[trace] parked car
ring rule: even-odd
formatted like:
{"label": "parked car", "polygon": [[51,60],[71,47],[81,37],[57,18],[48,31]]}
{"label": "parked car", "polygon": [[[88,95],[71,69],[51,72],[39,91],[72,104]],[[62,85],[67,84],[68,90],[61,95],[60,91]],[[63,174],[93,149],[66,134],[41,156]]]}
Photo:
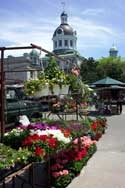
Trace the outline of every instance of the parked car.
{"label": "parked car", "polygon": [[42,117],[42,113],[43,109],[41,103],[39,101],[27,99],[25,96],[23,88],[23,85],[6,85],[5,88],[5,123],[16,123],[14,122],[18,121],[18,117],[21,115],[27,115],[29,119],[36,116],[36,115]]}

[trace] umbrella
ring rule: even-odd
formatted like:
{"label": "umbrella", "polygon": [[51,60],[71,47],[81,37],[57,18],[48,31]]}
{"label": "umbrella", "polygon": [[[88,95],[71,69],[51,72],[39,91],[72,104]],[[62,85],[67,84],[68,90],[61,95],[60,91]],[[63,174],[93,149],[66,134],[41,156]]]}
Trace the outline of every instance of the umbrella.
{"label": "umbrella", "polygon": [[125,87],[116,85],[110,85],[112,86],[104,87],[99,87],[95,89],[100,90],[113,90],[114,89],[121,90],[125,89]]}
{"label": "umbrella", "polygon": [[125,87],[117,85],[112,85],[108,88],[115,89],[125,89]]}
{"label": "umbrella", "polygon": [[99,80],[93,83],[92,84],[92,85],[101,86],[105,86],[116,85],[120,85],[125,86],[125,83],[122,82],[111,78],[110,77],[106,77],[106,78]]}

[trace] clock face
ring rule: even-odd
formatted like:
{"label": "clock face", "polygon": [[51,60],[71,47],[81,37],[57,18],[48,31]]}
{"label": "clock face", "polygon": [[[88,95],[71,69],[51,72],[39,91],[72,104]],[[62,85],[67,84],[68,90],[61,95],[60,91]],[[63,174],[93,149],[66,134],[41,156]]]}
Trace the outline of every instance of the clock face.
{"label": "clock face", "polygon": [[57,32],[59,34],[63,33],[62,32],[62,29],[60,27]]}

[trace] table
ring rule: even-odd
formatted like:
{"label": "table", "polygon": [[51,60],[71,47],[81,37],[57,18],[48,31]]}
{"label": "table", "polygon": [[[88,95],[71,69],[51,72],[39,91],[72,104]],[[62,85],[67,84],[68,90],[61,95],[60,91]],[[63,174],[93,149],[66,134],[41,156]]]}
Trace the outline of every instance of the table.
{"label": "table", "polygon": [[51,114],[52,116],[52,114],[57,116],[60,120],[66,120],[64,121],[68,120],[71,120],[70,116],[71,117],[72,116],[76,116],[76,120],[79,120],[79,118],[82,119],[87,118],[87,117],[89,113],[89,111],[79,112],[74,111],[70,112],[56,112],[58,113],[54,112],[48,112],[50,113],[46,116],[49,118]]}

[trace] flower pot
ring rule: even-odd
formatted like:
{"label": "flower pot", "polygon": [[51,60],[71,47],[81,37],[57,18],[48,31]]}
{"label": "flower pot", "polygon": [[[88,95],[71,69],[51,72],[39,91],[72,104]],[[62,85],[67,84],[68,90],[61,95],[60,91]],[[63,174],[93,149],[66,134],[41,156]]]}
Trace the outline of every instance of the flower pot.
{"label": "flower pot", "polygon": [[60,91],[60,89],[59,85],[54,85],[52,88],[52,90],[49,89],[49,95],[59,95]]}
{"label": "flower pot", "polygon": [[50,93],[49,89],[49,85],[47,84],[42,88],[40,89],[42,90],[37,91],[34,95],[35,98],[40,98],[40,97],[49,95],[49,91]]}
{"label": "flower pot", "polygon": [[58,94],[63,95],[68,94],[69,90],[69,85],[62,85],[62,87],[60,89],[60,93]]}
{"label": "flower pot", "polygon": [[49,169],[48,162],[42,162],[44,163],[40,162],[34,162],[33,164],[34,178],[34,184],[39,185],[39,187],[44,187],[42,188],[46,187],[47,188],[49,184]]}

